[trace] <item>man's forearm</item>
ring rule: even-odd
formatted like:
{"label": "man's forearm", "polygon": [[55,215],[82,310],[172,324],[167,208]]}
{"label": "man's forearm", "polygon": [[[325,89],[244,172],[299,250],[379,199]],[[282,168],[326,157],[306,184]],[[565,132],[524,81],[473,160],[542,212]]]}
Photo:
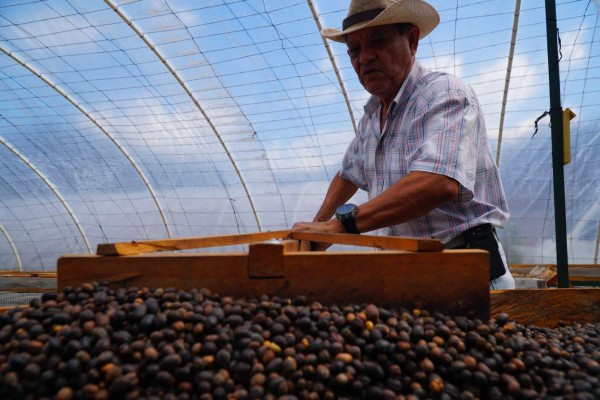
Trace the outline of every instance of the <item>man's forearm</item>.
{"label": "man's forearm", "polygon": [[355,194],[358,189],[352,182],[345,180],[337,174],[336,175],[331,182],[323,202],[313,221],[327,221],[333,216],[337,208],[351,198]]}
{"label": "man's forearm", "polygon": [[385,191],[367,202],[359,206],[356,218],[356,223],[360,233],[402,223],[409,221],[422,216],[446,202],[455,199],[458,194],[459,186],[458,182],[446,176],[423,172],[412,172]]}

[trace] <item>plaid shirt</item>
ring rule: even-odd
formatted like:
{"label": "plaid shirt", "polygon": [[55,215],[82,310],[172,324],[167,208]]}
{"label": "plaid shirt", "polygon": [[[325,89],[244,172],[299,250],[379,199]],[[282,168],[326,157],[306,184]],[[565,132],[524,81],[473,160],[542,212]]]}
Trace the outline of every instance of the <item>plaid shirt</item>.
{"label": "plaid shirt", "polygon": [[422,238],[436,237],[446,243],[469,228],[485,223],[501,228],[509,217],[509,213],[502,183],[489,146],[483,115],[474,91],[467,85],[452,75],[429,71],[416,62],[389,108],[383,133],[380,128],[381,101],[373,95],[365,105],[365,112],[359,124],[357,135],[348,146],[339,175],[375,197],[412,171],[421,171],[449,176],[460,183],[459,196],[454,200],[446,203],[426,215],[405,223],[389,227],[388,235]]}

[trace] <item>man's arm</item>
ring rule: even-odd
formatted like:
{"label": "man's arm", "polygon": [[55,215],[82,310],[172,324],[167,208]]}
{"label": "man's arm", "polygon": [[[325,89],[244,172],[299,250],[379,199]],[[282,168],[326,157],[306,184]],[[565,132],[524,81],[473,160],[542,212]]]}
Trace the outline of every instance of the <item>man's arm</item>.
{"label": "man's arm", "polygon": [[[343,204],[355,194],[358,189],[353,183],[340,177],[337,173],[331,183],[321,206],[312,222],[295,222],[292,228],[293,231],[331,233],[344,233],[345,229],[341,223],[337,218],[332,218],[337,208]],[[331,244],[321,243],[312,243],[311,245],[313,250],[324,251],[331,246]]]}
{"label": "man's arm", "polygon": [[351,198],[355,194],[358,189],[353,183],[340,177],[338,172],[331,182],[323,202],[313,221],[314,222],[321,222],[329,220],[334,214],[337,208]]}
{"label": "man's arm", "polygon": [[406,222],[425,215],[443,204],[456,198],[459,192],[459,183],[455,180],[444,175],[418,171],[414,171],[398,181],[388,189],[369,201],[359,206],[356,218],[356,226],[361,233]]}
{"label": "man's arm", "polygon": [[[459,183],[453,179],[443,175],[416,171],[410,173],[378,196],[359,206],[356,216],[356,224],[359,232],[366,232],[406,222],[422,216],[437,208],[444,203],[455,199],[459,192]],[[336,176],[331,184],[323,204],[317,215],[314,222],[299,222],[294,224],[292,230],[329,233],[344,233],[345,229],[339,220],[332,218],[336,208],[347,201],[356,191],[356,186]],[[355,190],[351,191],[349,185],[353,186]]]}

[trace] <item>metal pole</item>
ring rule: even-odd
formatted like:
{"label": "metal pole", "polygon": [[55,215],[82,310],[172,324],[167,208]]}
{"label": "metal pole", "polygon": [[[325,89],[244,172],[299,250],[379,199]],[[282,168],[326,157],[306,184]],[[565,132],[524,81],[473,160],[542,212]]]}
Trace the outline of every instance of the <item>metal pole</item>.
{"label": "metal pole", "polygon": [[546,22],[549,80],[550,104],[551,135],[552,139],[552,152],[555,222],[556,249],[558,284],[559,289],[569,287],[567,242],[564,179],[563,159],[562,110],[560,95],[560,77],[557,34],[556,7],[554,0],[546,0]]}
{"label": "metal pole", "polygon": [[[133,159],[112,135],[108,132],[106,128],[102,125],[80,104],[68,93],[49,79],[45,74],[43,74],[16,54],[12,52],[0,45],[0,51],[12,58],[16,62],[28,70],[61,95],[88,118],[120,151],[130,163],[143,181],[157,207],[158,211],[165,226],[167,236],[171,239],[171,235],[167,221],[161,205],[158,200],[158,198],[149,181]],[[84,239],[91,254],[92,252],[84,235]],[[83,235],[82,229],[79,225],[78,228]],[[33,170],[38,173],[36,169]],[[54,190],[55,189],[49,185]]]}
{"label": "metal pole", "polygon": [[11,236],[2,223],[0,223],[0,230],[4,235],[10,245],[16,260],[18,271],[21,272],[23,271],[22,261],[21,260],[19,252],[14,241]]}
{"label": "metal pole", "polygon": [[500,118],[498,141],[496,156],[496,165],[499,166],[501,150],[503,131],[506,109],[509,88],[515,49],[520,14],[521,0],[516,0],[515,7],[513,25],[509,55],[508,60],[502,104]]}
{"label": "metal pole", "polygon": [[92,249],[81,224],[77,219],[74,212],[55,186],[50,182],[48,178],[43,175],[42,172],[17,150],[1,138],[0,139],[0,145],[3,145],[33,171],[52,192],[63,206],[73,221],[80,234],[89,253],[92,253]]}
{"label": "metal pole", "polygon": [[598,258],[600,243],[600,219],[598,223],[597,236],[595,248],[594,261],[594,265],[598,266]]}
{"label": "metal pole", "polygon": [[223,149],[227,155],[240,181],[252,210],[259,231],[262,231],[261,223],[252,197],[246,182],[238,165],[225,141],[210,117],[195,96],[192,91],[177,72],[171,64],[151,42],[148,37],[117,5],[115,5],[113,0],[104,0],[107,5],[133,30],[148,47],[159,59],[176,80],[182,87],[186,93],[196,106],[203,116],[219,141]]}
{"label": "metal pole", "polygon": [[[348,109],[350,118],[355,132],[357,131],[357,128],[354,115],[348,95],[346,88],[340,74],[340,72],[332,52],[331,48],[329,44],[325,38],[321,36],[322,40],[331,62],[337,78]],[[323,29],[318,15],[313,3],[311,0],[307,0],[310,9],[316,24],[319,32]]]}

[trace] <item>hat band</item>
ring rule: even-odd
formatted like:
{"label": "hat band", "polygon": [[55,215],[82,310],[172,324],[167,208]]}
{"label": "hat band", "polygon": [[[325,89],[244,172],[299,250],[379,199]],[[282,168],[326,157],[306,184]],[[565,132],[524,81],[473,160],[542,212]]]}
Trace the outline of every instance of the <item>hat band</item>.
{"label": "hat band", "polygon": [[344,31],[349,27],[357,23],[367,20],[371,20],[377,17],[381,12],[385,10],[385,8],[380,8],[376,9],[368,10],[359,12],[349,16],[343,20],[343,24],[342,25]]}

